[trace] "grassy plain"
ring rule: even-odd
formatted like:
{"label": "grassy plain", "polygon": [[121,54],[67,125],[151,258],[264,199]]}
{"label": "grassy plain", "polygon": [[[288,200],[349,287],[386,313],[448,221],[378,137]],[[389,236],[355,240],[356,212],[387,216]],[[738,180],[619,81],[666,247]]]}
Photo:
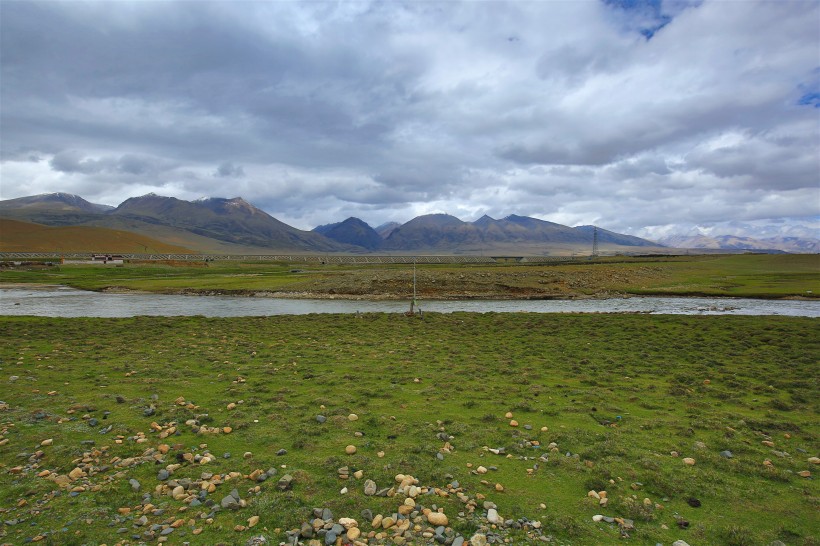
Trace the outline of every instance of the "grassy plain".
{"label": "grassy plain", "polygon": [[[423,298],[548,298],[607,297],[617,295],[665,295],[775,298],[794,297],[817,298],[820,294],[820,255],[702,255],[698,256],[638,258],[621,257],[589,261],[561,262],[550,265],[466,265],[462,264],[420,265],[417,269],[419,295]],[[412,293],[412,267],[405,265],[317,265],[223,261],[192,264],[131,263],[121,267],[70,265],[46,268],[19,268],[0,271],[0,282],[60,284],[88,290],[124,289],[158,292],[212,293],[311,297],[406,298]]]}
{"label": "grassy plain", "polygon": [[[820,344],[816,319],[782,317],[494,314],[428,314],[424,320],[388,314],[334,315],[216,319],[202,317],[105,319],[0,318],[0,368],[2,437],[0,447],[0,543],[19,544],[38,537],[46,544],[135,544],[148,526],[133,526],[145,510],[149,525],[182,524],[166,537],[169,544],[240,544],[261,533],[277,544],[286,531],[311,518],[312,507],[329,507],[337,517],[355,517],[366,534],[371,528],[359,512],[393,513],[404,498],[364,496],[363,479],[388,488],[396,474],[413,474],[422,484],[444,488],[455,479],[472,499],[481,494],[496,504],[503,518],[540,520],[543,532],[561,544],[669,544],[680,538],[694,545],[820,544],[820,486],[797,473],[818,468],[807,460],[820,452],[820,397],[818,391]],[[157,492],[159,470],[179,461],[173,479],[198,479],[202,473],[242,473],[219,485],[208,497],[217,503],[235,487],[248,507],[217,512],[208,523],[206,506],[194,507]],[[474,518],[452,494],[432,501],[443,507],[452,527],[467,538],[486,521],[480,500]],[[633,519],[636,528],[623,540],[616,524],[592,521],[594,514]],[[93,472],[60,488],[53,476],[67,476],[85,457]],[[277,468],[278,474],[261,485],[246,478],[255,469]],[[213,428],[231,427],[231,433],[195,433],[188,419]],[[291,491],[278,491],[275,480],[287,472],[295,478]],[[337,468],[362,469],[362,479],[339,480]],[[205,466],[186,461],[185,454],[203,455],[215,455]],[[606,490],[610,501],[604,508],[587,492]],[[253,529],[233,530],[256,514],[261,520]],[[165,443],[171,450],[156,461],[154,451]],[[512,544],[526,544],[525,535],[512,531]],[[445,432],[454,450],[442,454]],[[485,450],[504,446],[508,457]],[[480,464],[490,469],[486,475],[472,473]],[[358,447],[356,455],[344,454],[349,443]],[[128,484],[133,477],[142,485],[138,492]],[[508,410],[520,424],[511,428]],[[175,424],[177,432],[161,438]]]}

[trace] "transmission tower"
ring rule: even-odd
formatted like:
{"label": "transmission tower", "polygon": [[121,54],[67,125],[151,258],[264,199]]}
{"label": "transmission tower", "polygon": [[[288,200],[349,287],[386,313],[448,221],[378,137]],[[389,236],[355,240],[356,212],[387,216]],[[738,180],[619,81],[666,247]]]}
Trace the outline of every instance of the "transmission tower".
{"label": "transmission tower", "polygon": [[598,246],[598,228],[594,226],[593,227],[593,235],[592,252],[591,257],[593,258],[598,257],[599,253]]}

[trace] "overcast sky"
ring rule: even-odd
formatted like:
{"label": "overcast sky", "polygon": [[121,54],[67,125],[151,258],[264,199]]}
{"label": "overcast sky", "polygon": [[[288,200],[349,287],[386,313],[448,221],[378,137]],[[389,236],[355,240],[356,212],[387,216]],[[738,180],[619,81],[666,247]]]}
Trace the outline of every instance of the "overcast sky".
{"label": "overcast sky", "polygon": [[521,214],[570,225],[593,224],[616,231],[652,237],[701,227],[723,232],[815,234],[820,224],[820,1],[581,0],[525,2],[252,2],[43,2],[1,0],[0,5],[0,199],[52,192],[75,193],[93,202],[116,205],[127,198],[151,192],[186,199],[241,196],[281,220],[303,229],[356,216],[375,226],[387,221],[403,222],[423,213],[445,212],[466,220]]}

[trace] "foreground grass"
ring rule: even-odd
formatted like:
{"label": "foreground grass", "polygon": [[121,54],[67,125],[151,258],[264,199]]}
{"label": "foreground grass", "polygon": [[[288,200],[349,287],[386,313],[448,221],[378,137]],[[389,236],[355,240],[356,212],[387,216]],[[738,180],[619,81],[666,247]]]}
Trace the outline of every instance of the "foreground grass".
{"label": "foreground grass", "polygon": [[[541,298],[604,297],[618,294],[751,297],[755,298],[820,297],[820,255],[703,255],[699,256],[638,258],[621,257],[544,265],[459,265],[455,264],[419,266],[417,270],[419,295],[423,298]],[[412,293],[412,267],[405,265],[318,265],[267,263],[210,262],[198,264],[128,264],[122,267],[71,265],[0,270],[0,282],[62,284],[86,290],[124,289],[165,292],[289,295],[312,296],[406,298]]]}
{"label": "foreground grass", "polygon": [[[804,318],[498,314],[428,314],[424,321],[387,314],[213,319],[203,317],[107,319],[0,318],[1,435],[0,440],[0,543],[20,544],[31,538],[52,544],[136,544],[145,527],[133,526],[145,511],[149,524],[180,524],[167,538],[169,544],[241,544],[253,534],[284,541],[284,531],[310,520],[312,507],[329,507],[337,517],[356,517],[365,533],[371,528],[360,512],[393,513],[403,499],[363,496],[365,478],[389,488],[396,474],[413,474],[422,484],[441,488],[455,480],[471,498],[492,500],[504,518],[540,520],[544,533],[565,544],[623,543],[617,525],[591,520],[595,513],[635,520],[628,542],[755,545],[781,540],[788,544],[820,544],[817,520],[820,492],[815,480],[797,473],[816,468],[807,460],[820,450],[817,320]],[[232,476],[207,497],[217,503],[235,487],[249,506],[236,511],[194,507],[159,491],[158,471],[178,462],[173,478],[199,479],[203,471]],[[452,527],[468,538],[482,523],[481,499],[473,518],[454,495],[432,501],[444,508]],[[68,474],[85,459],[96,471],[60,486],[53,477]],[[278,474],[262,484],[246,478],[254,469],[274,469]],[[275,482],[286,472],[295,477],[292,491],[278,491]],[[337,468],[364,471],[362,479],[339,480]],[[608,506],[586,495],[591,490],[608,492]],[[189,419],[221,432],[195,433]],[[191,463],[184,456],[214,456],[206,465]],[[237,531],[254,515],[261,517],[257,527]],[[527,543],[526,535],[511,533],[513,543]],[[504,413],[512,412],[520,427],[511,427]],[[495,455],[486,449],[504,447],[509,456]],[[442,454],[447,433],[454,450]],[[480,464],[492,470],[483,475],[472,473]],[[350,443],[359,449],[355,455],[344,454]],[[128,484],[133,477],[142,485],[138,492]],[[168,454],[153,451],[166,444]]]}

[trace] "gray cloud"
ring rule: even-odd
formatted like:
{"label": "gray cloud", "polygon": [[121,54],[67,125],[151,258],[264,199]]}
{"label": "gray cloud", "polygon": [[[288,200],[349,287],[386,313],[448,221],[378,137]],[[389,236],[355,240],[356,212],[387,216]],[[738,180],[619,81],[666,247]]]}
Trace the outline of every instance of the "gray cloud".
{"label": "gray cloud", "polygon": [[718,1],[607,2],[489,3],[467,2],[386,3],[146,2],[0,2],[0,99],[2,199],[49,191],[73,191],[93,201],[113,203],[150,191],[185,198],[224,194],[225,185],[284,221],[305,228],[355,215],[375,224],[440,210],[463,216],[526,214],[570,224],[592,223],[625,232],[648,233],[735,220],[760,231],[761,222],[795,224],[820,213],[820,131],[818,127],[820,5],[813,1],[730,3]]}

